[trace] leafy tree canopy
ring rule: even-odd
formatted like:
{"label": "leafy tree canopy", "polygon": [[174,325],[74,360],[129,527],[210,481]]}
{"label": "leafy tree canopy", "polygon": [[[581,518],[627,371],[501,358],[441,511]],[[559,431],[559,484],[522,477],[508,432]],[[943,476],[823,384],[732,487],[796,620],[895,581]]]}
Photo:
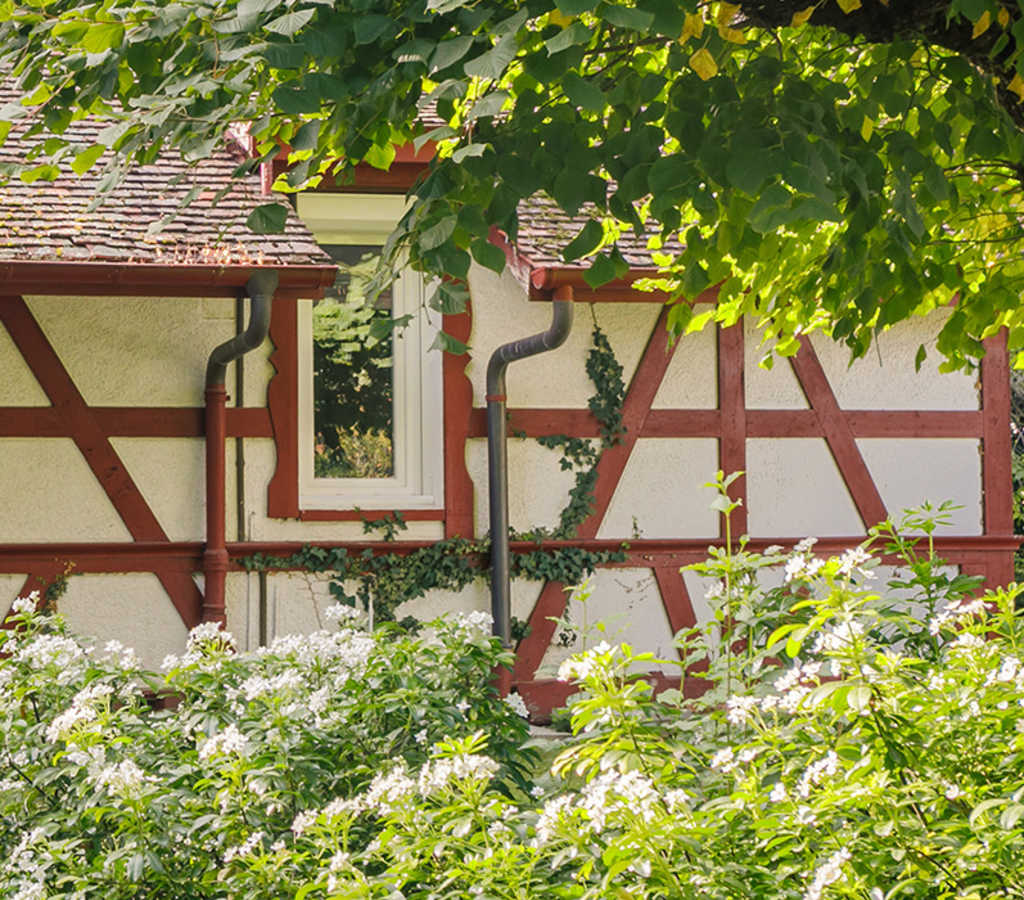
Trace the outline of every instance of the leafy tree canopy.
{"label": "leafy tree canopy", "polygon": [[[53,178],[62,166],[84,171],[98,159],[102,148],[71,145],[60,136],[75,116],[109,116],[101,141],[126,160],[146,161],[170,144],[195,158],[210,153],[229,123],[247,122],[264,159],[287,143],[293,165],[282,187],[297,191],[330,171],[341,177],[359,161],[386,168],[398,146],[414,139],[440,141],[440,152],[390,247],[424,270],[465,277],[472,259],[499,270],[504,258],[487,240],[492,225],[516,237],[518,201],[543,190],[569,213],[588,211],[591,219],[563,250],[567,260],[588,258],[591,284],[609,281],[626,270],[615,239],[630,228],[662,245],[663,284],[681,299],[721,282],[716,318],[729,323],[745,312],[762,317],[782,353],[795,349],[794,334],[821,326],[862,354],[877,329],[957,299],[937,346],[953,367],[981,354],[980,339],[1008,325],[1014,350],[1024,347],[1021,177],[1024,172],[1024,13],[1014,0],[756,0],[735,4],[709,0],[197,0],[0,0],[0,59],[25,94],[25,105],[0,110],[7,124],[24,117],[40,136],[36,158],[23,161],[21,178]],[[683,299],[671,308],[676,331],[701,324]],[[464,298],[449,280],[433,300],[441,309],[456,309]],[[446,124],[424,133],[420,115],[431,103]],[[253,220],[266,229],[280,219],[271,207]]]}

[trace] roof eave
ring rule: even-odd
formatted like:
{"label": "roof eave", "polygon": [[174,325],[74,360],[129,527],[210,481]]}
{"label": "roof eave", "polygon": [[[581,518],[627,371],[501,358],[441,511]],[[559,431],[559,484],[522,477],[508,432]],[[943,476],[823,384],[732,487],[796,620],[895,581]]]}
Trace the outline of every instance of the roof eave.
{"label": "roof eave", "polygon": [[92,296],[98,295],[192,297],[236,296],[254,273],[262,269],[273,269],[279,272],[278,294],[317,299],[335,281],[336,267],[329,265],[265,264],[261,266],[234,265],[230,266],[86,261],[0,261],[0,282],[4,294],[50,294]]}
{"label": "roof eave", "polygon": [[540,266],[531,268],[529,279],[529,295],[532,300],[549,299],[553,291],[561,287],[569,286],[573,288],[575,299],[580,302],[632,302],[663,303],[672,299],[666,291],[642,291],[633,287],[634,282],[646,278],[653,278],[660,274],[655,267],[633,267],[622,277],[595,288],[591,287],[585,280],[585,269],[572,266]]}

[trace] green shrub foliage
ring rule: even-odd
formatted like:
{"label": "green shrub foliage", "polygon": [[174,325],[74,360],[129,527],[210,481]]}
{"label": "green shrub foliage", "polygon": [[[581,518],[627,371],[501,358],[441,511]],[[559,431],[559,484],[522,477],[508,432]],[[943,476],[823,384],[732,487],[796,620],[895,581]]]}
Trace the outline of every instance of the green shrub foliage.
{"label": "green shrub foliage", "polygon": [[[253,653],[233,652],[231,637],[209,625],[193,631],[184,656],[167,659],[162,676],[142,672],[134,655],[116,643],[90,655],[57,618],[21,604],[3,641],[0,677],[4,779],[0,792],[0,898],[57,898],[631,898],[1016,898],[1024,893],[1024,623],[1014,610],[1018,587],[985,593],[933,557],[928,538],[947,510],[939,507],[880,528],[865,545],[826,560],[814,555],[812,541],[755,554],[741,538],[696,568],[711,584],[712,620],[676,637],[681,659],[659,662],[680,675],[680,686],[657,693],[633,672],[660,664],[647,654],[603,643],[564,662],[558,674],[580,688],[569,705],[573,734],[559,743],[550,771],[537,763],[521,718],[490,687],[493,665],[508,661],[480,616],[437,622],[414,638],[390,624],[369,635],[339,606],[339,630],[286,638]],[[152,710],[143,689],[180,700],[173,709]]]}

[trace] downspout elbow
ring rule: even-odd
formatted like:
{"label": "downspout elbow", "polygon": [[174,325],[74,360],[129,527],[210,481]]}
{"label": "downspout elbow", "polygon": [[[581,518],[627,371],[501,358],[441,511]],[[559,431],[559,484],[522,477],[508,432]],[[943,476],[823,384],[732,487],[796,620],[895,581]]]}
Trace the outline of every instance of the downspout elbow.
{"label": "downspout elbow", "polygon": [[259,271],[251,277],[246,286],[246,292],[251,301],[249,322],[247,328],[227,341],[217,346],[211,353],[207,364],[205,384],[207,388],[225,384],[227,365],[246,353],[260,346],[267,336],[269,329],[272,300],[279,281],[279,273],[275,270]]}
{"label": "downspout elbow", "polygon": [[[486,377],[486,392],[488,435],[488,481],[491,548],[491,586],[493,630],[507,648],[511,646],[511,598],[509,536],[506,404],[506,371],[510,363],[557,348],[563,344],[570,333],[573,316],[573,292],[571,287],[564,287],[555,291],[551,325],[547,331],[501,345],[493,353],[488,363]],[[503,693],[508,688],[507,673],[503,679]]]}
{"label": "downspout elbow", "polygon": [[262,344],[268,335],[272,302],[279,278],[276,270],[259,271],[249,279],[246,289],[251,301],[249,323],[244,331],[216,347],[210,354],[206,370],[205,390],[206,478],[206,545],[203,557],[204,585],[202,621],[226,621],[225,589],[227,568],[225,492],[226,396],[225,382],[227,365]]}

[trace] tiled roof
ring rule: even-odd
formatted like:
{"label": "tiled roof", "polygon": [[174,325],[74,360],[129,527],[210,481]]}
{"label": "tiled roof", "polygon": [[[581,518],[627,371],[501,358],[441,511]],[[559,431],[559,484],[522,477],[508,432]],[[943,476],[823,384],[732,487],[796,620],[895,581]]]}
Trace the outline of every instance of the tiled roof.
{"label": "tiled roof", "polygon": [[[584,211],[571,218],[551,199],[542,194],[521,202],[518,210],[519,234],[515,245],[518,254],[534,268],[588,268],[592,260],[586,258],[567,263],[561,258],[561,250],[578,234],[590,217]],[[635,268],[656,268],[647,245],[649,235],[639,236],[630,229],[624,228],[616,245],[627,262]],[[665,243],[664,252],[677,252],[682,249],[676,241]]]}
{"label": "tiled roof", "polygon": [[[291,211],[283,235],[255,235],[244,223],[251,209],[271,199],[262,194],[259,174],[238,180],[232,190],[213,207],[213,195],[228,183],[241,158],[222,148],[210,160],[186,164],[176,152],[165,153],[157,163],[133,168],[97,209],[88,210],[103,169],[103,159],[81,178],[69,173],[52,182],[40,180],[27,185],[16,176],[0,187],[0,261],[70,261],[210,265],[262,265],[285,266],[331,265],[331,259],[319,249],[309,231]],[[94,143],[103,125],[93,122],[77,122],[63,136],[84,149]],[[0,162],[18,161],[28,148],[14,132],[0,148]],[[204,190],[161,231],[149,233],[165,214],[173,213],[195,185]],[[0,109],[16,95],[0,87]]]}

